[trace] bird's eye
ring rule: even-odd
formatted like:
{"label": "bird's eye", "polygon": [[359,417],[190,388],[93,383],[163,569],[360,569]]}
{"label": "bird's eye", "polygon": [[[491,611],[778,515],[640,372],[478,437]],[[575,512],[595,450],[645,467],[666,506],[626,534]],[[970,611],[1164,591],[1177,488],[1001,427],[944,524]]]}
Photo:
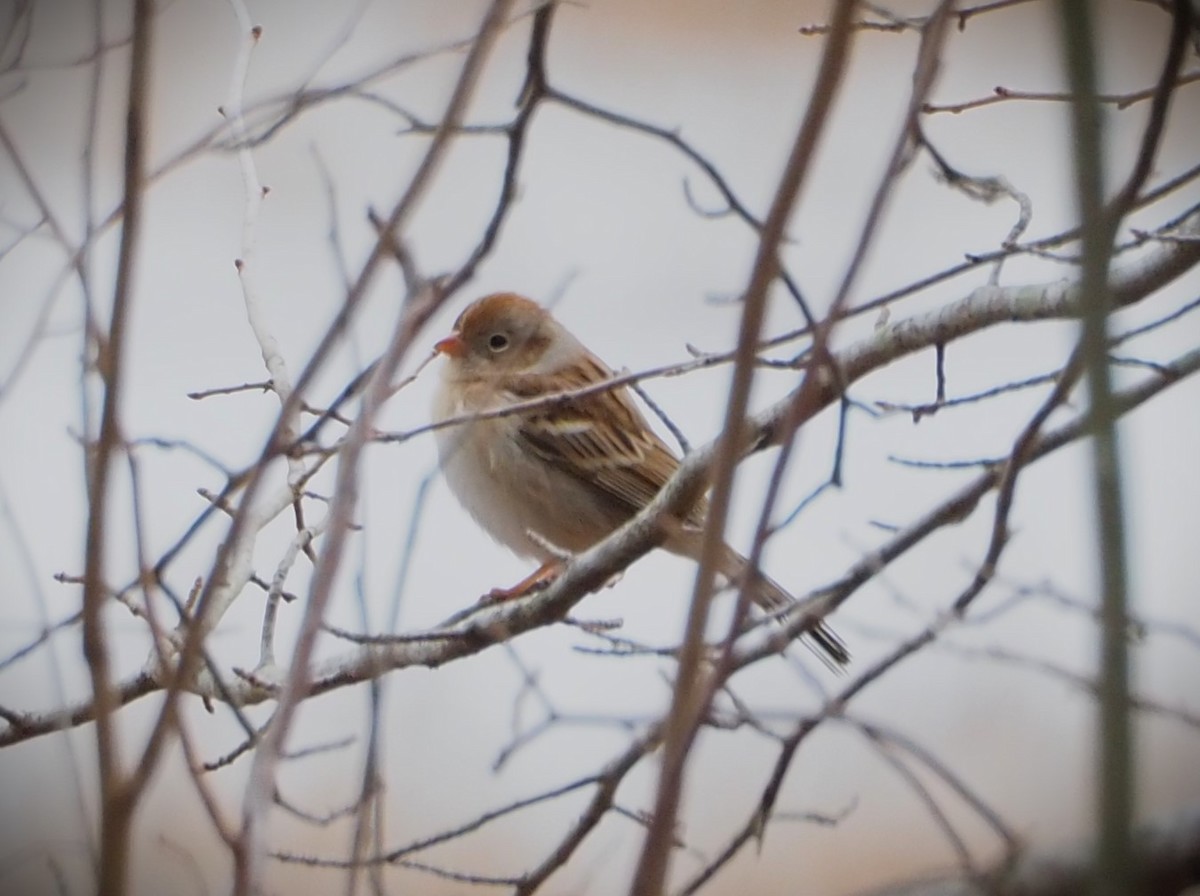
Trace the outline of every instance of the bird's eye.
{"label": "bird's eye", "polygon": [[495,333],[488,339],[488,345],[491,351],[496,352],[501,352],[509,347],[509,338],[502,333]]}

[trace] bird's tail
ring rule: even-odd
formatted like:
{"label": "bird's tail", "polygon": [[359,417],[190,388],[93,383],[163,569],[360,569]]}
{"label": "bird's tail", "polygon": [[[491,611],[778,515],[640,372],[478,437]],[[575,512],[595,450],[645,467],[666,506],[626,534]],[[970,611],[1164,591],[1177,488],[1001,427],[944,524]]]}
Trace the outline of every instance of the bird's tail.
{"label": "bird's tail", "polygon": [[[824,659],[828,660],[835,668],[847,665],[850,655],[843,641],[824,621],[818,621],[815,626],[806,633]],[[759,571],[757,585],[752,594],[752,598],[759,607],[768,612],[775,612],[796,603],[796,599],[773,579]],[[726,544],[722,572],[733,582],[739,582],[749,567],[748,560]]]}

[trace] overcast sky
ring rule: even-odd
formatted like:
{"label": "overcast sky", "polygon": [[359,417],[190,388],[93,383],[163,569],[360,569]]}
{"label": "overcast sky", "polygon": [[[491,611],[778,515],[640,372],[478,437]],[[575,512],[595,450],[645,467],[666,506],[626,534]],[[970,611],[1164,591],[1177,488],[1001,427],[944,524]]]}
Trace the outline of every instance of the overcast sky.
{"label": "overcast sky", "polygon": [[[699,170],[664,144],[551,105],[538,113],[516,205],[494,253],[426,335],[431,346],[470,298],[504,288],[556,303],[556,314],[613,368],[645,369],[732,346],[755,240],[743,223],[696,213],[721,201]],[[753,211],[764,213],[811,86],[822,41],[798,32],[825,14],[817,3],[595,1],[559,10],[550,47],[550,82],[567,93],[677,132],[716,165]],[[279,407],[273,395],[251,392],[191,401],[188,392],[266,379],[232,260],[245,254],[243,181],[235,156],[211,150],[169,170],[151,188],[134,302],[124,420],[127,436],[186,440],[234,469],[254,459]],[[0,258],[0,483],[7,512],[0,524],[0,644],[4,657],[77,608],[80,591],[51,577],[81,572],[85,505],[79,442],[80,296],[58,245],[40,233]],[[463,56],[446,51],[372,84],[373,97],[341,98],[305,115],[253,153],[259,179],[271,189],[256,222],[251,263],[268,323],[294,376],[344,299],[343,270],[356,271],[374,239],[365,211],[394,203],[425,146],[379,98],[435,121]],[[962,656],[950,647],[931,650],[865,694],[855,709],[926,744],[1033,841],[1084,835],[1090,814],[1092,705],[1073,688],[1028,670]],[[457,824],[486,808],[582,775],[615,754],[628,737],[618,726],[562,726],[494,774],[490,765],[510,735],[520,669],[502,649],[464,663],[388,677],[386,717],[392,842]],[[1003,455],[1044,390],[922,420],[851,414],[842,489],[825,495],[770,545],[764,566],[798,595],[829,580],[901,526],[949,494],[970,474],[903,470],[889,456],[947,460]],[[836,829],[780,827],[738,871],[792,879],[801,867],[814,892],[844,892],[954,860],[911,790],[856,736],[834,728],[799,759],[781,809],[851,814]],[[785,262],[819,313],[843,276],[909,92],[914,35],[860,34],[843,96],[791,223]],[[1122,424],[1135,607],[1150,618],[1196,624],[1200,393],[1185,382]],[[250,16],[265,29],[246,84],[246,105],[308,84],[334,86],[396,57],[470,36],[481,5],[410,1],[335,12],[329,3],[254,3]],[[90,70],[71,65],[91,44],[85,3],[39,2],[23,69],[0,74],[0,118],[71,241],[82,233],[80,156]],[[928,117],[928,135],[969,174],[1002,175],[1033,201],[1032,238],[1073,225],[1065,104],[1023,102]],[[850,300],[855,305],[999,246],[1016,218],[1012,202],[980,205],[936,182],[927,157],[918,157],[899,188]],[[220,124],[242,35],[226,3],[163,3],[154,46],[152,166],[157,169]],[[1024,475],[1000,579],[981,612],[1040,582],[1090,603],[1095,582],[1086,449],[1077,445]],[[354,557],[329,616],[338,626],[364,627],[354,577],[362,570],[369,629],[381,630],[392,611],[413,499],[436,460],[430,436],[367,453]],[[863,665],[930,620],[971,579],[991,523],[990,506],[897,565],[832,618]],[[90,727],[0,753],[0,855],[74,855],[82,869],[84,832],[68,768],[91,780]],[[476,529],[440,481],[432,484],[398,611],[401,629],[431,624],[530,569]],[[950,37],[936,103],[981,99],[997,85],[1028,91],[1062,90],[1050,6],[1035,4],[976,19]],[[553,628],[514,645],[564,713],[645,715],[669,698],[656,663],[580,657],[582,636]],[[465,136],[456,143],[410,231],[424,273],[452,270],[478,238],[499,184],[504,144],[493,136]],[[684,831],[690,845],[711,849],[754,801],[774,754],[760,739],[732,734],[704,739]],[[1059,367],[1075,336],[1071,324],[1004,326],[949,348],[947,390],[956,396]],[[622,618],[628,636],[663,644],[680,634],[694,566],[652,555],[578,609],[585,618]],[[960,630],[950,645],[1001,648],[1087,674],[1094,666],[1094,629],[1079,615],[1036,601],[983,627]],[[219,473],[184,452],[142,452],[147,552],[157,557],[204,507],[197,488],[220,489]],[[1147,3],[1105,5],[1102,89],[1122,93],[1154,84],[1168,20]],[[1197,802],[1197,732],[1160,718],[1143,725],[1141,808],[1150,816]],[[87,692],[76,632],[37,657],[0,671],[0,704],[41,709]],[[311,401],[321,405],[382,348],[396,312],[400,274],[387,269]],[[722,418],[728,368],[647,383],[649,392],[696,445],[714,437]],[[1200,654],[1182,642],[1153,638],[1137,654],[1137,688],[1195,715]],[[168,768],[141,823],[201,859],[217,846],[178,766]],[[281,785],[316,813],[345,804],[357,787],[360,747],[284,768]],[[614,823],[549,892],[610,892],[625,879],[640,829]],[[522,78],[528,27],[516,24],[501,41],[468,119],[485,125],[509,120]],[[489,846],[521,868],[579,807],[563,803],[437,859],[468,865]],[[120,197],[122,51],[114,52],[105,86],[94,208],[102,219]],[[294,748],[363,732],[365,690],[315,699],[301,712]],[[835,421],[830,413],[806,427],[786,485],[785,509],[829,476]],[[860,401],[920,402],[933,398],[934,362],[928,353],[896,364],[861,385]],[[248,592],[223,621],[211,649],[226,667],[254,664],[263,602]],[[1152,184],[1194,165],[1200,88],[1183,87]],[[817,699],[797,674],[781,663],[748,676],[745,691],[763,706],[794,710]],[[37,215],[7,156],[0,162],[0,213],[5,248]],[[734,543],[748,543],[771,457],[747,462],[730,528]],[[435,367],[386,406],[381,427],[399,431],[427,421]],[[1146,111],[1146,103],[1106,114],[1113,172],[1128,170]],[[147,657],[142,623],[113,612],[119,671],[131,675]],[[910,315],[965,295],[990,275],[982,269],[927,290],[891,313]],[[206,567],[222,533],[212,525],[175,565],[171,584],[182,594]],[[1001,284],[1049,282],[1073,274],[1069,265],[1022,257],[1005,265]],[[1195,318],[1137,345],[1140,356],[1169,359],[1200,337]],[[211,759],[239,741],[234,721],[190,706]],[[127,504],[113,511],[113,580],[135,572]],[[1198,295],[1196,272],[1121,322],[1152,320]],[[91,261],[101,309],[110,301],[117,228],[101,239]],[[268,579],[293,525],[284,517],[260,537],[256,559]],[[169,869],[185,893],[192,875],[167,851],[138,856],[142,883]],[[324,851],[321,832],[281,819],[275,833],[299,851]],[[794,373],[763,373],[753,399],[760,408],[795,384]],[[779,333],[803,321],[782,290],[773,299],[767,330]],[[1153,227],[1197,200],[1195,185],[1137,222]],[[49,300],[49,326],[15,380],[7,379]],[[236,808],[245,768],[235,765],[212,779]],[[868,314],[838,330],[838,345],[868,334],[879,318]],[[128,708],[131,745],[154,706]],[[277,889],[303,893],[301,872],[282,868]],[[47,881],[13,858],[9,880]],[[963,822],[976,845],[995,846],[978,824]],[[281,632],[293,631],[299,610],[285,607]],[[218,893],[226,882],[212,867],[202,874]],[[105,31],[123,36],[123,7]],[[307,567],[288,586],[303,593]]]}

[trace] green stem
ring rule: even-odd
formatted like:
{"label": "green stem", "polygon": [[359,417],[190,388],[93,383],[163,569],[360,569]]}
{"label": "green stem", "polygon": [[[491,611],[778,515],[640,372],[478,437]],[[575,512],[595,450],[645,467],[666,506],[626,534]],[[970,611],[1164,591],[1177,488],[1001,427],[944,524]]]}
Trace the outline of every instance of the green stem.
{"label": "green stem", "polygon": [[1104,209],[1101,121],[1097,100],[1092,12],[1089,0],[1061,0],[1060,9],[1068,75],[1075,101],[1071,104],[1077,193],[1080,209],[1083,248],[1081,341],[1088,392],[1101,589],[1101,638],[1099,688],[1097,831],[1094,892],[1105,896],[1131,893],[1131,829],[1134,801],[1131,720],[1129,710],[1129,661],[1127,639],[1127,571],[1116,419],[1107,353],[1107,321],[1112,301],[1108,280],[1109,264],[1120,208],[1109,214]]}

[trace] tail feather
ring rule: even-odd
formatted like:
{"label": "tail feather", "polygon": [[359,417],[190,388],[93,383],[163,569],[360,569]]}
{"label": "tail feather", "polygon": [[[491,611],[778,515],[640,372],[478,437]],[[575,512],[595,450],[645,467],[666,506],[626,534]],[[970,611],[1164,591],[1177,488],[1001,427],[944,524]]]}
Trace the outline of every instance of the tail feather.
{"label": "tail feather", "polygon": [[[806,634],[814,642],[819,654],[835,668],[843,666],[849,662],[850,654],[843,641],[824,621],[818,621]],[[774,612],[795,604],[797,600],[773,579],[760,572],[758,576],[758,586],[752,594],[752,598],[759,607],[769,612]],[[733,581],[738,581],[744,574],[749,564],[748,560],[726,545],[725,574]]]}

